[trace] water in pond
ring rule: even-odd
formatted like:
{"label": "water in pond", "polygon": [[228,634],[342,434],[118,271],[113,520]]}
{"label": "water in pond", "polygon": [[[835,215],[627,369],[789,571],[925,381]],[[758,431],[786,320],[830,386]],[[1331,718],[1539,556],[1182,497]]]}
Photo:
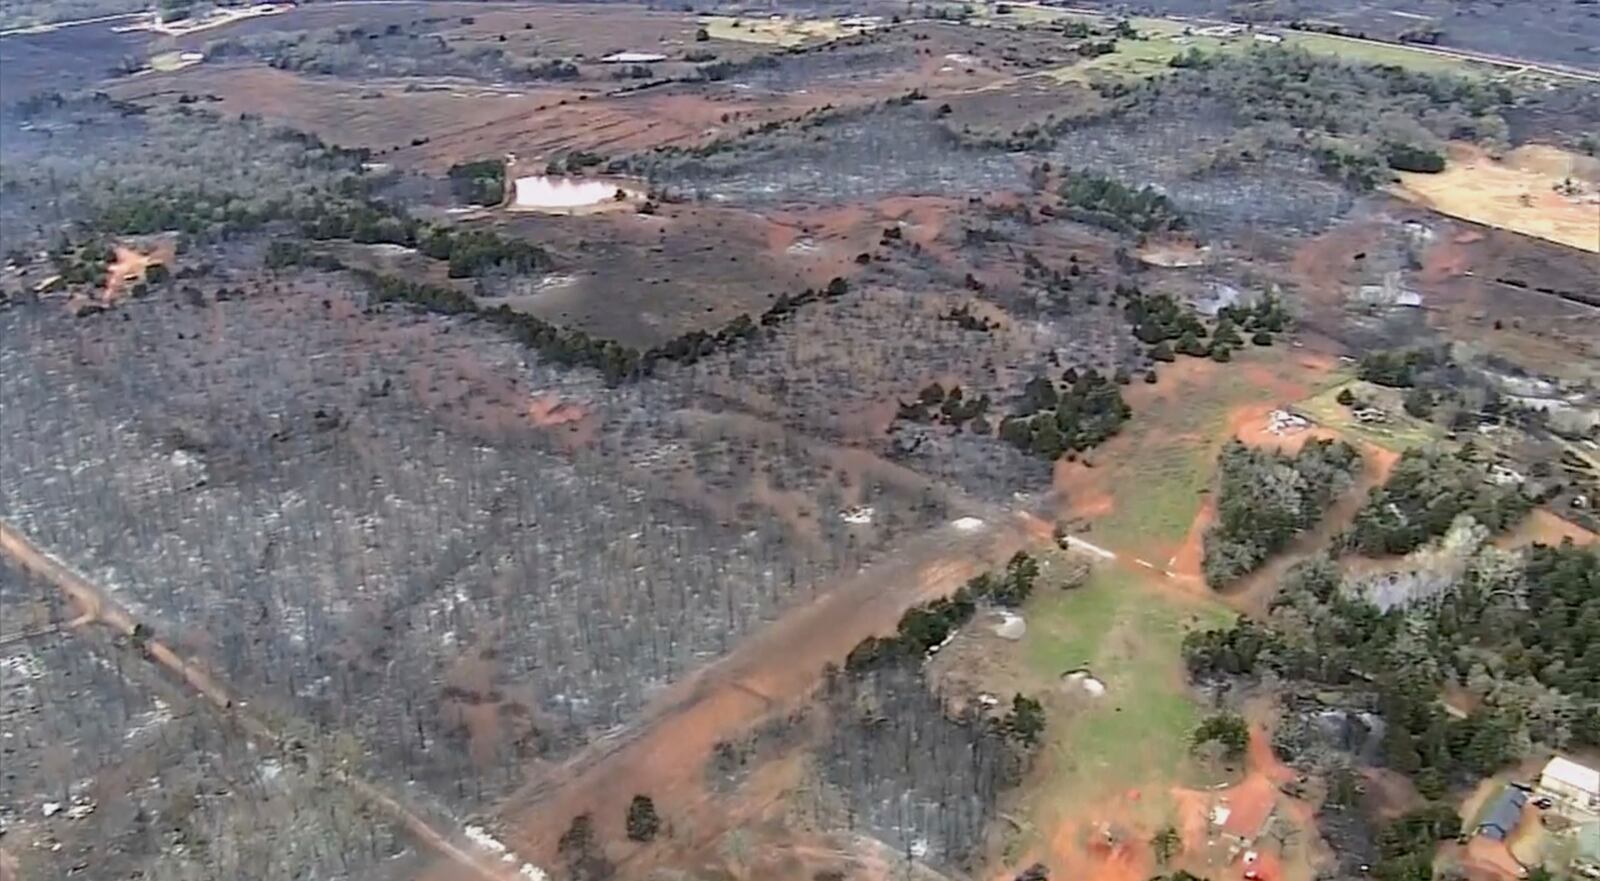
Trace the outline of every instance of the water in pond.
{"label": "water in pond", "polygon": [[547,176],[518,177],[515,181],[514,207],[529,209],[564,210],[588,207],[616,201],[619,192],[625,194],[625,198],[634,198],[639,194],[612,182]]}

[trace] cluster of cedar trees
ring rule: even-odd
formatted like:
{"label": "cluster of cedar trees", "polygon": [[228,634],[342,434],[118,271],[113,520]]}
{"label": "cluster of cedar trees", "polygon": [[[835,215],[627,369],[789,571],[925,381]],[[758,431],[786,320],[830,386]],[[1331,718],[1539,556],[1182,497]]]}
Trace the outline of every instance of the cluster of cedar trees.
{"label": "cluster of cedar trees", "polygon": [[800,308],[815,301],[842,296],[848,292],[848,282],[837,276],[821,291],[808,289],[797,295],[781,295],[756,319],[742,313],[715,332],[693,330],[650,349],[642,350],[576,329],[562,327],[502,305],[483,309],[473,296],[455,288],[411,280],[362,268],[345,267],[332,257],[313,254],[298,242],[279,240],[268,247],[268,266],[310,265],[325,270],[347,269],[368,285],[370,306],[399,302],[445,315],[475,315],[506,328],[517,340],[558,365],[591,367],[601,372],[608,383],[614,384],[651,374],[657,362],[665,360],[687,364],[755,336],[759,330],[788,320]]}
{"label": "cluster of cedar trees", "polygon": [[1154,361],[1172,362],[1178,354],[1194,357],[1210,357],[1219,362],[1231,361],[1232,352],[1244,345],[1244,335],[1249,335],[1250,343],[1260,346],[1271,346],[1276,334],[1283,332],[1290,322],[1290,316],[1276,296],[1267,294],[1250,306],[1224,306],[1217,311],[1214,327],[1209,330],[1194,309],[1178,302],[1166,294],[1144,294],[1136,287],[1119,285],[1115,293],[1124,300],[1124,312],[1137,338],[1151,346],[1149,354]]}
{"label": "cluster of cedar trees", "polygon": [[1310,440],[1293,456],[1274,450],[1252,448],[1234,439],[1224,449],[1219,461],[1219,482],[1216,521],[1204,537],[1203,573],[1211,587],[1223,587],[1253,570],[1274,553],[1284,548],[1293,538],[1318,523],[1336,496],[1346,488],[1361,460],[1358,451],[1347,443],[1328,440]]}

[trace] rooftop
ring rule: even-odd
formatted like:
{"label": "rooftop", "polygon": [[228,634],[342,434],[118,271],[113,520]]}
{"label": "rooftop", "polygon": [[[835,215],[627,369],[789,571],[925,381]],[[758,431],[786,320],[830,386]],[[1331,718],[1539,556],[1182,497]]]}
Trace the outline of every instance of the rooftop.
{"label": "rooftop", "polygon": [[1552,782],[1563,784],[1593,794],[1600,794],[1600,771],[1577,763],[1560,755],[1551,759],[1541,774],[1541,784],[1547,785]]}
{"label": "rooftop", "polygon": [[1479,822],[1476,833],[1492,840],[1503,841],[1514,831],[1521,821],[1523,811],[1528,799],[1527,793],[1515,787],[1506,786]]}

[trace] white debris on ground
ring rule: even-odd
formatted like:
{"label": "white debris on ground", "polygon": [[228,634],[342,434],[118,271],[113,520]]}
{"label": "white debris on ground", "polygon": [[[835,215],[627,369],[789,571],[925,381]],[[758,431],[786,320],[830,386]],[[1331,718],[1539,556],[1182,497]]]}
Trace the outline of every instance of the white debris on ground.
{"label": "white debris on ground", "polygon": [[621,63],[653,63],[667,60],[667,56],[657,53],[630,51],[622,51],[605,56],[600,59],[602,63],[616,64]]}
{"label": "white debris on ground", "polygon": [[1091,697],[1101,697],[1106,693],[1107,689],[1104,683],[1096,678],[1087,670],[1075,670],[1064,675],[1063,680],[1071,686],[1080,688]]}
{"label": "white debris on ground", "polygon": [[957,529],[963,531],[972,531],[983,527],[985,524],[983,520],[975,517],[963,517],[952,521],[952,525]]}
{"label": "white debris on ground", "polygon": [[54,801],[44,802],[41,807],[41,812],[44,817],[49,818],[62,813],[69,820],[82,820],[94,812],[96,808],[95,802],[85,796],[75,796],[71,805],[64,805],[60,802]]}
{"label": "white debris on ground", "polygon": [[1297,414],[1281,409],[1275,409],[1269,414],[1267,428],[1269,432],[1275,435],[1283,435],[1303,431],[1309,428],[1311,424],[1310,420]]}
{"label": "white debris on ground", "polygon": [[978,696],[978,700],[981,705],[992,708],[1000,705],[1001,701],[997,696],[990,693],[982,693]]}
{"label": "white debris on ground", "polygon": [[1026,632],[1026,622],[1022,616],[1008,610],[997,610],[996,615],[998,620],[992,629],[994,634],[1003,639],[1014,641],[1022,639]]}
{"label": "white debris on ground", "polygon": [[168,704],[158,698],[153,698],[151,710],[139,714],[134,722],[129,727],[124,736],[125,741],[131,742],[136,740],[148,733],[156,730],[172,720],[174,716]]}
{"label": "white debris on ground", "polygon": [[1490,480],[1499,486],[1513,486],[1523,484],[1526,480],[1525,476],[1519,472],[1500,463],[1496,463],[1490,466],[1489,475]]}
{"label": "white debris on ground", "polygon": [[861,505],[848,508],[840,513],[841,519],[846,523],[854,525],[866,525],[872,522],[875,511],[873,507]]}
{"label": "white debris on ground", "polygon": [[1074,536],[1062,536],[1060,543],[1064,546],[1087,552],[1103,559],[1109,560],[1116,559],[1116,554],[1109,550]]}
{"label": "white debris on ground", "polygon": [[[482,848],[501,855],[501,861],[507,863],[518,863],[518,856],[485,829],[474,825],[466,825],[463,831],[467,838]],[[518,870],[518,875],[530,881],[548,881],[548,875],[542,870],[530,863],[522,862]]]}

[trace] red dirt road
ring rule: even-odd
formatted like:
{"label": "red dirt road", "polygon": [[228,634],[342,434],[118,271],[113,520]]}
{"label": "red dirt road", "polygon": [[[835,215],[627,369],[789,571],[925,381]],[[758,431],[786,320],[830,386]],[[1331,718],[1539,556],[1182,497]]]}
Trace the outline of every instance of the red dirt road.
{"label": "red dirt road", "polygon": [[[745,640],[729,655],[667,690],[632,731],[594,744],[566,764],[533,781],[506,801],[499,812],[504,825],[503,839],[524,858],[546,867],[556,864],[556,841],[577,814],[591,813],[601,841],[624,841],[623,820],[628,802],[635,794],[649,793],[678,835],[709,842],[744,819],[703,789],[703,768],[718,741],[736,739],[766,718],[798,706],[819,683],[825,663],[839,663],[865,637],[892,632],[906,608],[953,592],[966,580],[1028,546],[1050,540],[1049,526],[1024,515],[992,515],[983,528],[966,531],[947,525],[915,540],[895,559],[864,569]],[[617,853],[611,856],[629,858],[629,874],[643,874],[650,853]],[[461,877],[443,864],[423,876],[440,881]]]}

